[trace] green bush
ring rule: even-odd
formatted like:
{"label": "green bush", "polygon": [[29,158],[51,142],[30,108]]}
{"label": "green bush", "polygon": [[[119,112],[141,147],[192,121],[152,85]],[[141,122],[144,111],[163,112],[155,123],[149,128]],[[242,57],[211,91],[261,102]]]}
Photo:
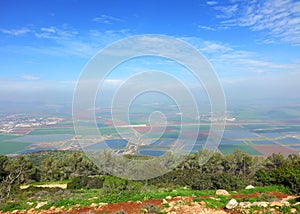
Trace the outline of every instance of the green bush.
{"label": "green bush", "polygon": [[123,179],[121,178],[110,176],[106,176],[104,181],[103,184],[103,192],[107,194],[120,194],[124,192],[127,188],[128,180]]}
{"label": "green bush", "polygon": [[100,177],[95,177],[81,176],[77,176],[79,177],[75,177],[68,183],[67,188],[70,189],[80,189],[85,188],[94,189],[103,188],[104,178]]}
{"label": "green bush", "polygon": [[273,170],[272,175],[270,176],[274,176],[276,178],[276,182],[280,182],[277,184],[280,184],[287,187],[291,190],[292,193],[296,194],[300,194],[300,167],[299,165],[293,166],[289,165],[291,166],[283,166],[277,169]]}
{"label": "green bush", "polygon": [[16,202],[10,202],[2,204],[2,205],[0,204],[1,211],[5,212],[10,211],[17,210],[21,210],[25,208],[26,206],[24,202],[19,202],[20,201]]}
{"label": "green bush", "polygon": [[258,169],[260,170],[256,171],[255,176],[257,184],[258,185],[269,185],[275,183],[276,179],[270,176],[270,173],[268,173],[264,170],[262,169]]}
{"label": "green bush", "polygon": [[211,176],[206,174],[193,174],[195,175],[191,175],[190,180],[190,185],[193,190],[202,190],[211,189],[213,188],[213,184],[211,178]]}
{"label": "green bush", "polygon": [[161,211],[161,207],[156,206],[153,204],[149,204],[145,205],[145,206],[141,208],[140,213],[154,214],[158,214],[162,213]]}
{"label": "green bush", "polygon": [[245,187],[245,184],[242,179],[241,179],[234,175],[226,173],[217,173],[219,174],[212,175],[211,179],[214,187],[216,189],[236,190],[243,189],[241,188]]}
{"label": "green bush", "polygon": [[118,211],[113,214],[124,214],[126,213],[122,210]]}
{"label": "green bush", "polygon": [[300,165],[298,164],[293,164],[295,165],[290,164],[286,164],[279,167],[280,168],[273,169],[268,172],[266,172],[262,170],[258,170],[255,175],[258,182],[264,185],[282,185],[290,189],[291,192],[295,194],[300,194]]}

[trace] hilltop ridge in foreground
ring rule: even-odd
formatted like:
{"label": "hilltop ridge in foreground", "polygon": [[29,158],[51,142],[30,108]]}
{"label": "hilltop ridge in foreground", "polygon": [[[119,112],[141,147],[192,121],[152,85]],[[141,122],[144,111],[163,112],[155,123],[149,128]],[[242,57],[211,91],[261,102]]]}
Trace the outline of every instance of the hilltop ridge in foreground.
{"label": "hilltop ridge in foreground", "polygon": [[230,193],[225,190],[218,190],[213,194],[197,196],[176,196],[172,197],[171,195],[176,195],[177,191],[181,191],[174,189],[169,195],[162,199],[153,199],[141,201],[131,201],[112,203],[91,203],[89,206],[81,207],[81,204],[76,204],[68,208],[64,206],[59,207],[51,206],[49,209],[43,210],[43,207],[47,205],[48,202],[37,202],[36,207],[26,210],[16,210],[9,212],[0,212],[2,214],[18,213],[23,214],[32,214],[37,213],[41,214],[64,213],[74,214],[85,213],[92,213],[133,214],[159,213],[176,214],[191,214],[195,213],[202,214],[224,214],[229,213],[233,214],[250,213],[299,213],[300,207],[300,202],[294,202],[300,199],[299,197],[279,192],[273,192],[259,193],[264,190],[260,188],[255,192],[252,190],[247,190],[254,193]]}

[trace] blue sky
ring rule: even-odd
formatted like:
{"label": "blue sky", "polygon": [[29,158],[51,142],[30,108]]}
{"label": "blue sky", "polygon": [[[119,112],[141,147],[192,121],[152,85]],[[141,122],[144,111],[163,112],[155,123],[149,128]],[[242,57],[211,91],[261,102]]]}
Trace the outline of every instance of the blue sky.
{"label": "blue sky", "polygon": [[[126,1],[112,0],[86,1],[82,0],[62,1],[33,1],[1,0],[0,8],[0,100],[16,101],[21,100],[44,100],[67,99],[72,100],[72,91],[83,67],[98,51],[113,42],[126,37],[143,34],[159,34],[171,36],[182,39],[197,48],[208,60],[213,66],[223,85],[228,99],[241,98],[257,99],[264,98],[287,98],[300,99],[300,83],[300,2],[289,0],[249,0],[208,1],[196,0],[185,1],[173,0],[130,0]],[[118,81],[118,76],[114,76],[114,82]]]}

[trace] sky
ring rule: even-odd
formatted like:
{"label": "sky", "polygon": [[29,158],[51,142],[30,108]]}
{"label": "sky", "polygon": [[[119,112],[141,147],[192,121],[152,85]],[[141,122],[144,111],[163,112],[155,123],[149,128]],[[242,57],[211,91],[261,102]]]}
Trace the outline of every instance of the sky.
{"label": "sky", "polygon": [[[1,0],[0,8],[0,101],[42,101],[50,103],[67,101],[71,102],[74,88],[82,70],[89,60],[103,48],[118,40],[138,35],[149,34],[165,35],[180,39],[192,45],[207,59],[214,69],[224,89],[227,100],[242,99],[276,99],[279,103],[283,99],[292,99],[300,102],[300,1],[286,0],[231,0],[219,1],[191,0],[187,1],[179,0],[166,1],[156,0],[100,0],[96,1],[86,0],[45,0],[37,1]],[[121,83],[126,77],[117,73],[107,78],[106,85]],[[148,67],[142,63],[131,62],[130,66],[144,70],[161,69],[153,64],[160,64],[159,60]],[[169,72],[173,73],[181,78],[179,72],[171,66]],[[187,78],[184,83],[189,84],[191,80]]]}

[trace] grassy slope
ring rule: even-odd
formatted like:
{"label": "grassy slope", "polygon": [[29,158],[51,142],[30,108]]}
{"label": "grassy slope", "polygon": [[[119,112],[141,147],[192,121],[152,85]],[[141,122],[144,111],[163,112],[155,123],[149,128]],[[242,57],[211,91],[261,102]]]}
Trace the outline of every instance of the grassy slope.
{"label": "grassy slope", "polygon": [[[36,206],[38,201],[48,201],[47,205],[43,206],[42,209],[48,209],[53,206],[58,207],[65,206],[63,207],[68,208],[78,204],[82,207],[88,206],[93,203],[101,203],[99,202],[111,203],[131,201],[142,201],[152,199],[162,199],[168,196],[176,197],[177,196],[190,196],[194,197],[194,201],[205,201],[208,207],[215,208],[224,208],[231,197],[221,196],[215,196],[215,190],[203,190],[205,191],[187,189],[182,187],[174,188],[157,188],[148,186],[143,193],[138,193],[133,190],[125,193],[111,194],[104,193],[101,189],[93,189],[67,190],[35,188],[34,187],[21,191],[18,197],[18,199],[13,202],[7,203],[2,210],[4,211],[8,211],[29,209]],[[269,192],[280,192],[287,193],[288,189],[277,186],[269,186],[267,187],[259,187],[249,190],[243,190],[236,192],[229,192],[232,194],[249,194],[257,192],[266,194]],[[33,202],[33,205],[28,205],[27,202]],[[219,198],[217,201],[210,197]],[[254,200],[259,200],[255,198]],[[31,196],[29,200],[29,196]],[[300,207],[296,207],[300,209]]]}

